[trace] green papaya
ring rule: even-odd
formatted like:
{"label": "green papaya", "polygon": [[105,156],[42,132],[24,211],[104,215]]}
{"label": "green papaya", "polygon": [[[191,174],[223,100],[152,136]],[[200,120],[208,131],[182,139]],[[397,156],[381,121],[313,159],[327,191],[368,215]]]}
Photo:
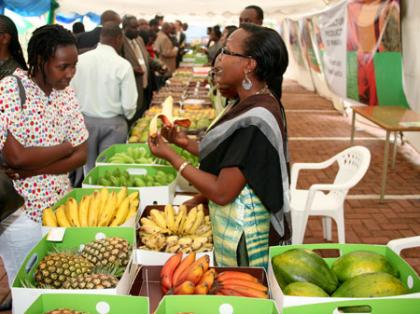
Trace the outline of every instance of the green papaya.
{"label": "green papaya", "polygon": [[121,174],[121,172],[119,168],[115,168],[112,172],[112,175],[116,177],[119,177]]}
{"label": "green papaya", "polygon": [[321,288],[316,285],[309,282],[292,282],[286,286],[283,292],[287,295],[294,296],[316,297],[329,297],[329,295]]}
{"label": "green papaya", "polygon": [[135,185],[136,187],[140,187],[145,186],[145,182],[140,178],[139,177],[135,178]]}
{"label": "green papaya", "polygon": [[317,254],[310,250],[302,249],[292,249],[272,258],[272,265],[275,276],[281,288],[283,289],[290,283],[298,281],[305,282],[310,282],[320,287],[330,295],[337,287],[338,281],[334,273],[329,268],[325,261]]}
{"label": "green papaya", "polygon": [[331,269],[335,274],[340,282],[344,282],[354,277],[362,274],[369,273],[381,272],[388,273],[398,278],[399,274],[397,270],[390,264],[386,257],[380,254],[372,252],[366,251],[355,251],[346,254],[335,260],[333,264]]}
{"label": "green papaya", "polygon": [[356,298],[379,297],[402,295],[408,293],[408,290],[403,285],[401,281],[388,273],[376,272],[378,273],[368,273],[356,276],[344,282],[332,295],[332,297]]}

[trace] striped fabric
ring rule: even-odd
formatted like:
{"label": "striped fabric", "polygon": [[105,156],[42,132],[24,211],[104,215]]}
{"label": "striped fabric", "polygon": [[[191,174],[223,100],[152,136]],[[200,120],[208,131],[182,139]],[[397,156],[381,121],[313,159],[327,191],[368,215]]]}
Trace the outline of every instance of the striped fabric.
{"label": "striped fabric", "polygon": [[[245,266],[243,265],[238,265],[238,260],[244,260],[243,256],[237,256],[238,251],[243,252],[247,251],[249,266],[254,267],[267,267],[268,263],[268,243],[270,219],[270,214],[266,209],[250,187],[246,185],[237,198],[231,203],[222,207],[210,201],[209,206],[212,225],[214,246],[216,261],[218,266]],[[246,246],[246,251],[243,247],[237,251],[242,235],[244,235]]]}

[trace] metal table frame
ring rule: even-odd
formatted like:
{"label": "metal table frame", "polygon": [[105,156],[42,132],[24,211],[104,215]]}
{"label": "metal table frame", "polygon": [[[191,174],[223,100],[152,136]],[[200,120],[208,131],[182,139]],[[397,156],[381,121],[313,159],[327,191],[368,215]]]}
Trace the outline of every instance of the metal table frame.
{"label": "metal table frame", "polygon": [[[389,151],[389,142],[391,133],[394,133],[394,142],[391,167],[394,168],[395,164],[397,149],[397,132],[420,132],[420,114],[417,113],[411,110],[395,106],[381,106],[383,107],[375,106],[374,107],[368,106],[362,106],[360,107],[353,107],[351,135],[351,144],[352,146],[354,141],[356,113],[377,125],[386,131],[383,166],[381,183],[380,198],[381,203],[384,199],[388,167]],[[411,125],[405,125],[404,123],[413,124]]]}

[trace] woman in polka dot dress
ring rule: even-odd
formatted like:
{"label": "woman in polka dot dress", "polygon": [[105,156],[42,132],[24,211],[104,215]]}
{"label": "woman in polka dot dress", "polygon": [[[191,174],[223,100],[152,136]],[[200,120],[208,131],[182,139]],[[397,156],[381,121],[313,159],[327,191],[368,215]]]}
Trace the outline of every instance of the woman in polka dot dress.
{"label": "woman in polka dot dress", "polygon": [[[28,56],[29,72],[17,69],[13,76],[9,76],[0,81],[0,149],[6,162],[9,175],[13,178],[15,188],[25,199],[24,206],[0,224],[0,255],[3,259],[10,284],[15,276],[27,253],[41,239],[41,226],[42,210],[58,201],[71,188],[67,173],[81,166],[86,162],[88,134],[74,91],[67,87],[75,73],[77,58],[77,50],[75,40],[71,33],[59,25],[46,25],[35,30],[28,44]],[[20,87],[23,87],[26,101],[22,102],[22,91]]]}

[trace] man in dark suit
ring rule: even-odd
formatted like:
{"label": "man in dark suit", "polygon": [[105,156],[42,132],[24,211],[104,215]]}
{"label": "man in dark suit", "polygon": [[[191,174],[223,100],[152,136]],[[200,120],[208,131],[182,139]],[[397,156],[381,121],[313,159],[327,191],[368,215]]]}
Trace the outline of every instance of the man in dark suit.
{"label": "man in dark suit", "polygon": [[127,15],[123,19],[124,43],[123,42],[122,56],[129,61],[132,66],[135,76],[138,94],[137,109],[134,118],[130,121],[133,122],[143,115],[144,111],[149,107],[152,96],[152,76],[154,71],[162,71],[162,66],[158,61],[151,59],[142,38],[139,36],[138,25],[136,17]]}
{"label": "man in dark suit", "polygon": [[77,35],[76,37],[79,54],[83,53],[96,47],[100,39],[100,35],[102,27],[105,23],[111,22],[118,25],[122,22],[119,14],[111,10],[107,10],[102,13],[101,18],[100,24],[96,28],[91,31],[82,33]]}
{"label": "man in dark suit", "polygon": [[180,20],[176,20],[175,23],[175,32],[176,30],[175,36],[177,40],[179,49],[176,61],[176,67],[178,68],[180,63],[182,60],[183,56],[185,53],[186,40],[186,36],[184,32],[183,31],[183,25],[181,21]]}

